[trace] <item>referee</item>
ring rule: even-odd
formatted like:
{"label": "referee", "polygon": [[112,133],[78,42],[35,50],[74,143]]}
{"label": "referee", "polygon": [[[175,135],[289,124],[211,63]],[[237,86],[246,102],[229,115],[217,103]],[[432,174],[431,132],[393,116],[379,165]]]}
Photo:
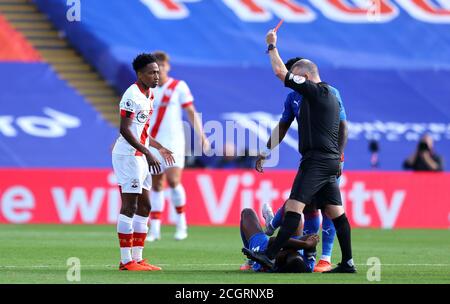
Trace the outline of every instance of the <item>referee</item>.
{"label": "referee", "polygon": [[337,99],[331,91],[329,85],[321,81],[317,66],[311,61],[304,59],[297,61],[292,67],[289,73],[278,53],[276,46],[277,36],[275,30],[270,30],[266,37],[272,68],[277,77],[288,87],[302,94],[303,98],[300,109],[299,144],[299,151],[302,155],[301,164],[294,181],[289,199],[285,202],[285,215],[278,235],[265,252],[254,252],[243,248],[243,252],[251,259],[273,269],[275,256],[294,233],[299,223],[302,212],[306,205],[312,204],[313,197],[318,197],[317,201],[322,202],[323,206],[316,206],[323,210],[327,216],[333,220],[342,253],[342,259],[338,266],[327,272],[332,273],[355,273],[356,269],[353,262],[351,244],[351,229],[342,204],[340,192],[337,182],[337,175],[340,168],[340,154],[338,146],[339,125],[340,121],[339,115],[340,107]]}

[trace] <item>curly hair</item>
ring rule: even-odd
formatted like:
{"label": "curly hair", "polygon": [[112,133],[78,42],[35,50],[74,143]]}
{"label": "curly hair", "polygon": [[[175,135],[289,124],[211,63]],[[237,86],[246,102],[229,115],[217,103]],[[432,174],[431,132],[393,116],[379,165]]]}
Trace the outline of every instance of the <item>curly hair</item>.
{"label": "curly hair", "polygon": [[133,68],[136,73],[149,64],[157,62],[156,61],[156,57],[149,53],[144,53],[137,55],[136,58],[135,58],[132,63]]}

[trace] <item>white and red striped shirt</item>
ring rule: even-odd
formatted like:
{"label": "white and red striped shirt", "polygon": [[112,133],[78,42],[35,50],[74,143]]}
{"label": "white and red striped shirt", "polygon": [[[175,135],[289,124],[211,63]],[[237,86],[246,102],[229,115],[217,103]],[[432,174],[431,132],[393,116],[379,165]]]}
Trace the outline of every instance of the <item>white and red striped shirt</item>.
{"label": "white and red striped shirt", "polygon": [[155,95],[154,106],[155,111],[150,120],[150,134],[161,144],[176,154],[180,154],[184,155],[185,141],[182,114],[182,109],[192,104],[193,104],[194,99],[188,86],[184,81],[171,78],[170,77],[166,83],[153,89]]}
{"label": "white and red striped shirt", "polygon": [[[130,112],[133,120],[130,128],[133,134],[140,142],[142,144],[149,147],[149,140],[150,118],[153,112],[153,107],[154,93],[150,88],[147,92],[136,83],[128,88],[123,95],[120,104],[120,115],[125,117],[126,112]],[[138,156],[142,154],[130,145],[124,137],[120,134],[114,146],[112,153],[123,155],[134,155]],[[146,96],[147,93],[149,97]]]}

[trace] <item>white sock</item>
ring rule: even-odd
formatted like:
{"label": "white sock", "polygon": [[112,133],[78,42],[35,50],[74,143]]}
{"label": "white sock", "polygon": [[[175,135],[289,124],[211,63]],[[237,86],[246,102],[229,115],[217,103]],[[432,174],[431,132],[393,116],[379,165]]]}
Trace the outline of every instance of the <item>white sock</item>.
{"label": "white sock", "polygon": [[[170,190],[171,196],[171,200],[175,208],[180,208],[186,205],[186,195],[185,190],[182,184],[178,184],[175,188],[171,188]],[[178,213],[177,211],[176,222],[176,229],[179,230],[186,230],[187,226],[185,212]]]}
{"label": "white sock", "polygon": [[156,238],[160,238],[160,232],[161,220],[159,219],[151,219],[150,228],[150,233],[152,236]]}
{"label": "white sock", "polygon": [[134,243],[132,249],[132,257],[136,262],[140,262],[144,258],[142,258],[145,241],[145,238],[147,234],[148,230],[148,217],[138,216],[140,215],[134,215],[133,219],[134,239]]}
{"label": "white sock", "polygon": [[133,237],[133,219],[122,214],[119,214],[118,219],[117,226],[117,230],[119,237],[120,245],[121,259],[121,263],[126,264],[132,260],[131,250],[131,246]]}
{"label": "white sock", "polygon": [[159,192],[151,190],[150,197],[151,204],[152,208],[151,212],[150,229],[150,234],[156,238],[160,238],[161,214],[164,210],[165,204],[164,195],[164,191],[159,191]]}
{"label": "white sock", "polygon": [[182,230],[187,230],[187,225],[185,212],[182,213],[178,214],[177,213],[176,220],[176,229],[177,231]]}
{"label": "white sock", "polygon": [[126,264],[133,260],[131,253],[131,248],[127,247],[129,248],[120,248],[121,258],[121,262],[122,264]]}
{"label": "white sock", "polygon": [[327,261],[327,262],[331,263],[331,256],[322,255],[320,259],[321,260]]}
{"label": "white sock", "polygon": [[164,198],[164,191],[160,191],[158,192],[153,190],[152,189],[150,193],[151,211],[158,212],[163,212],[164,210],[165,201]]}

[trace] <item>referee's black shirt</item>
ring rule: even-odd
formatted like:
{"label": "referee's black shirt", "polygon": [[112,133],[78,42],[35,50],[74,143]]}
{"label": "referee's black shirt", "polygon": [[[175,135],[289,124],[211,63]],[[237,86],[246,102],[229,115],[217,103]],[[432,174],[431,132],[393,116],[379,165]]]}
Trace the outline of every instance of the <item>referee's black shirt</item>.
{"label": "referee's black shirt", "polygon": [[338,147],[339,125],[340,120],[339,115],[339,102],[326,83],[323,82],[317,83],[307,80],[303,77],[288,72],[285,79],[285,86],[290,88],[300,93],[303,97],[300,108],[300,125],[298,130],[299,134],[299,151],[302,155],[302,159],[340,159],[340,153]]}

